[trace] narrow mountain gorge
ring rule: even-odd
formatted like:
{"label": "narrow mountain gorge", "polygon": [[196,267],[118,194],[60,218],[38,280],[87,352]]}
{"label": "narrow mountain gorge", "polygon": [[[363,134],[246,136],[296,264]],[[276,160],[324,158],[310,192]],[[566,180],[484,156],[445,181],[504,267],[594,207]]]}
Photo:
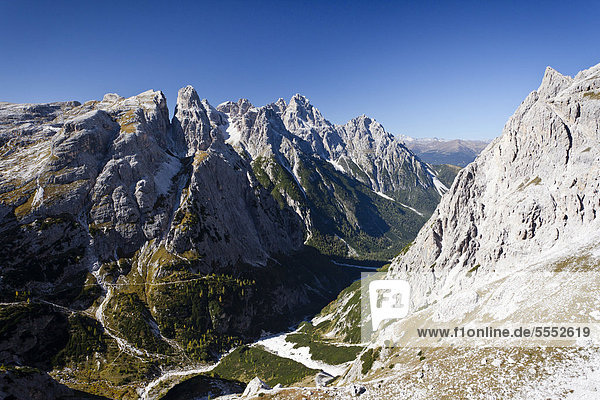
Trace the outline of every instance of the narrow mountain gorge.
{"label": "narrow mountain gorge", "polygon": [[[570,78],[548,67],[538,89],[526,98],[506,124],[502,135],[492,142],[475,161],[462,170],[412,244],[393,261],[387,272],[387,279],[406,279],[411,285],[410,310],[408,318],[386,322],[345,371],[336,388],[321,390],[326,396],[342,399],[350,386],[360,383],[366,399],[484,398],[492,392],[496,398],[535,399],[560,398],[598,398],[599,384],[597,343],[589,338],[570,337],[554,344],[527,339],[507,343],[473,339],[458,342],[452,338],[425,339],[417,335],[417,328],[497,326],[501,327],[569,324],[596,329],[600,312],[598,270],[600,244],[598,210],[600,206],[598,167],[600,163],[600,64]],[[370,324],[370,317],[361,321],[360,285],[354,285],[343,292],[312,321],[315,340],[343,340],[349,343],[360,343],[360,324]]]}
{"label": "narrow mountain gorge", "polygon": [[449,175],[419,160],[378,123],[362,115],[342,126],[330,124],[304,97],[296,94],[287,105],[282,99],[264,107],[253,107],[246,99],[213,107],[191,87],[181,88],[172,121],[162,92],[148,91],[128,99],[109,93],[100,101],[29,104],[0,103],[0,319],[0,361],[13,374],[22,374],[25,366],[50,372],[52,377],[71,387],[111,398],[138,398],[145,385],[169,371],[208,369],[219,354],[268,332],[281,331],[324,306],[357,277],[360,269],[338,265],[345,260],[360,260],[367,265],[382,265],[413,239],[440,199]]}

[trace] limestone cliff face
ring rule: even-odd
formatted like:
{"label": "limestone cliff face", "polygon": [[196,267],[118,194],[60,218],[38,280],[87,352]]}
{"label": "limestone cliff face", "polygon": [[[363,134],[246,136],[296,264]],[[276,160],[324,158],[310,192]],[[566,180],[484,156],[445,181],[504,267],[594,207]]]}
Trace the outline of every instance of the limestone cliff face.
{"label": "limestone cliff face", "polygon": [[[179,90],[173,123],[174,136],[176,139],[178,153],[185,153],[184,155],[189,156],[193,155],[197,150],[206,150],[214,140],[214,136],[211,136],[211,121],[209,120],[205,106],[201,101],[197,93],[190,85]],[[183,146],[179,143],[183,138],[185,142]]]}
{"label": "limestone cliff face", "polygon": [[599,133],[600,107],[598,92],[600,85],[600,65],[578,73],[574,78],[561,75],[551,68],[547,69],[539,89],[528,96],[507,123],[501,136],[491,143],[475,161],[460,172],[450,190],[444,197],[431,218],[420,232],[411,248],[392,265],[390,276],[401,275],[407,271],[420,272],[430,277],[429,284],[441,283],[452,270],[468,270],[478,265],[481,272],[492,270],[508,261],[571,243],[575,246],[582,235],[592,237],[599,231],[600,183],[598,172],[600,161]]}
{"label": "limestone cliff face", "polygon": [[[473,162],[460,171],[451,187],[408,249],[393,261],[387,273],[387,279],[408,279],[411,288],[409,313],[405,318],[384,323],[368,343],[368,348],[353,362],[340,384],[365,383],[369,398],[427,399],[432,398],[484,398],[490,394],[512,399],[581,398],[597,396],[598,364],[597,336],[589,340],[569,339],[562,343],[526,338],[473,337],[462,340],[453,335],[452,327],[482,328],[491,326],[511,329],[515,327],[587,325],[594,326],[598,319],[600,224],[600,68],[599,64],[572,77],[564,76],[548,67],[539,88],[528,95],[505,125],[502,135],[493,141]],[[357,326],[346,324],[350,316],[359,319],[361,306],[351,301],[361,295],[356,290],[345,293],[312,322],[317,325],[328,319],[332,324],[324,335],[359,340],[346,333]],[[422,339],[416,329],[449,328],[449,336]],[[371,322],[368,317],[360,323],[369,328]],[[372,364],[366,362],[375,353]]]}
{"label": "limestone cliff face", "polygon": [[[225,143],[221,130],[223,123],[220,113],[206,103],[200,103],[194,88],[188,87],[181,90],[174,120],[174,127],[180,127],[188,145],[190,176],[182,190],[178,208],[174,215],[173,223],[166,238],[166,247],[180,253],[191,250],[195,250],[207,265],[233,265],[239,262],[255,265],[265,265],[270,256],[277,254],[286,254],[298,249],[303,241],[303,226],[299,218],[290,208],[281,209],[272,197],[256,181],[249,163]],[[187,98],[194,99],[190,103]]]}
{"label": "limestone cliff face", "polygon": [[[220,130],[220,113],[201,101],[193,88],[187,87],[180,91],[173,123],[170,122],[165,96],[160,92],[149,91],[127,99],[114,95],[106,95],[102,101],[92,101],[84,104],[62,103],[35,106],[2,104],[2,158],[0,166],[1,194],[0,214],[5,252],[4,283],[29,281],[28,270],[35,269],[37,282],[67,278],[67,269],[88,270],[92,265],[130,257],[151,241],[150,249],[164,245],[172,252],[194,251],[201,255],[209,270],[242,262],[252,265],[263,264],[273,254],[286,254],[300,247],[303,237],[303,229],[298,217],[290,209],[280,209],[269,195],[257,184],[248,163],[224,143]],[[48,256],[57,260],[56,264],[43,262]]]}

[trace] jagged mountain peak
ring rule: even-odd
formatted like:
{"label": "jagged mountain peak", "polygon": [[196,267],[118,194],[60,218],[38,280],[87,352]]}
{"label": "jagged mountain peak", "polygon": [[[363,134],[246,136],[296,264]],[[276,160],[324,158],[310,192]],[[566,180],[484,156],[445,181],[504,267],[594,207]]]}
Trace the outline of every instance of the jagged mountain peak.
{"label": "jagged mountain peak", "polygon": [[279,98],[278,100],[270,104],[269,107],[276,111],[280,116],[284,113],[286,108],[287,108],[287,104],[283,98]]}
{"label": "jagged mountain peak", "polygon": [[367,130],[371,123],[375,121],[366,115],[363,114],[350,119],[345,125],[352,125],[357,127],[361,127]]}
{"label": "jagged mountain peak", "polygon": [[[292,167],[298,163],[298,154],[330,161],[338,170],[350,175],[379,192],[396,192],[408,190],[417,185],[418,189],[402,200],[406,204],[412,203],[420,196],[435,198],[440,191],[435,188],[433,177],[425,165],[414,156],[404,145],[385,129],[380,123],[365,115],[354,118],[343,125],[335,125],[325,119],[319,110],[304,96],[297,94],[292,97],[287,105],[282,99],[261,108],[252,108],[255,112],[246,112],[251,105],[241,100],[237,103],[229,102],[218,105],[217,110],[228,117],[228,126],[224,135],[227,142],[238,147],[253,157],[274,156],[279,160],[286,160],[285,164]],[[426,212],[431,212],[432,203],[427,205]],[[427,193],[416,194],[422,190]]]}
{"label": "jagged mountain peak", "polygon": [[291,130],[309,129],[331,124],[324,118],[319,110],[311,104],[309,100],[304,96],[296,93],[290,100],[283,114],[283,120],[287,128]]}
{"label": "jagged mountain peak", "polygon": [[253,105],[248,99],[244,98],[240,98],[237,103],[238,106],[242,109],[249,109],[254,107]]}
{"label": "jagged mountain peak", "polygon": [[201,106],[201,102],[198,94],[192,85],[188,85],[178,90],[176,111],[178,107],[180,108],[186,108],[199,107]]}
{"label": "jagged mountain peak", "polygon": [[255,107],[253,105],[248,99],[242,98],[236,102],[228,101],[220,104],[215,108],[219,111],[229,115],[231,119],[233,117],[238,117],[243,115]]}
{"label": "jagged mountain peak", "polygon": [[295,105],[300,106],[307,107],[311,106],[309,99],[305,96],[299,93],[296,93],[290,98],[289,105]]}
{"label": "jagged mountain peak", "polygon": [[310,115],[316,113],[320,116],[320,111],[316,107],[312,105],[309,99],[303,95],[299,94],[294,94],[290,99],[286,107],[286,112],[295,112],[299,115]]}
{"label": "jagged mountain peak", "polygon": [[383,126],[375,120],[363,114],[348,121],[344,126],[347,133],[352,135],[352,140],[374,140],[379,146],[385,142],[394,142],[396,141],[404,147],[404,145],[400,143],[400,140],[394,137],[391,133],[387,132]]}
{"label": "jagged mountain peak", "polygon": [[572,77],[563,75],[554,69],[552,67],[548,66],[545,71],[541,84],[537,91],[538,94],[542,97],[548,98],[549,97],[556,96],[561,90],[565,88],[573,81]]}
{"label": "jagged mountain peak", "polygon": [[287,105],[284,99],[282,98],[278,98],[278,100],[273,104],[276,104],[283,107],[283,108],[287,107]]}
{"label": "jagged mountain peak", "polygon": [[213,131],[211,127],[211,117],[216,118],[217,111],[213,109],[205,99],[201,101],[196,91],[193,87],[189,85],[179,90],[175,112],[172,120],[173,142],[174,152],[178,154],[185,154],[189,156],[194,154],[199,150],[206,150],[215,140],[220,138],[220,135]]}
{"label": "jagged mountain peak", "polygon": [[353,124],[357,126],[361,126],[367,128],[371,125],[376,124],[378,126],[383,126],[380,124],[375,120],[364,114],[361,115],[353,118],[346,124]]}

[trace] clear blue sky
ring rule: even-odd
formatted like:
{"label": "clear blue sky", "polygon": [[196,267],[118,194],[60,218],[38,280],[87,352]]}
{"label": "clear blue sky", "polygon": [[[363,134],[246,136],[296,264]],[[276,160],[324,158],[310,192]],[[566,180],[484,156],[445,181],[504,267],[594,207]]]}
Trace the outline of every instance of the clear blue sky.
{"label": "clear blue sky", "polygon": [[499,134],[505,122],[528,93],[537,87],[547,64],[568,75],[600,62],[600,2],[546,1],[537,2],[485,1],[440,2],[416,1],[222,1],[177,3],[173,2],[52,1],[0,0],[0,101],[31,102],[98,99],[110,91],[127,97],[152,88],[165,92],[172,113],[178,88],[190,83],[213,104],[244,97],[259,106],[283,97],[287,100],[297,91],[307,96],[331,122],[340,123],[364,113],[381,122],[388,131],[420,137],[471,138],[490,138]]}

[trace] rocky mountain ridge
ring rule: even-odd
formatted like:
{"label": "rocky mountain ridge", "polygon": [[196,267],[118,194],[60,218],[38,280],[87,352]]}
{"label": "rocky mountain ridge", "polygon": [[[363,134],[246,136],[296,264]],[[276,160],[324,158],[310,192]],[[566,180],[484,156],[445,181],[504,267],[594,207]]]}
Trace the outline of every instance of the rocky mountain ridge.
{"label": "rocky mountain ridge", "polygon": [[[294,209],[304,222],[308,232],[307,242],[328,253],[339,256],[357,256],[384,259],[396,254],[413,234],[412,220],[426,216],[432,211],[440,196],[447,188],[438,178],[434,169],[418,159],[378,123],[365,116],[358,117],[343,125],[333,125],[302,95],[294,95],[287,104],[283,99],[262,107],[255,107],[245,99],[221,104],[212,113],[227,143],[251,160],[255,172],[276,197]],[[390,200],[393,210],[390,216]]]}
{"label": "rocky mountain ridge", "polygon": [[371,187],[376,192],[388,193],[393,196],[394,192],[412,190],[416,187],[434,191],[439,188],[438,193],[443,193],[443,185],[435,185],[435,174],[424,164],[414,157],[399,140],[385,130],[382,125],[364,115],[353,119],[344,125],[335,125],[326,120],[318,110],[303,96],[298,94],[293,96],[288,104],[282,99],[263,107],[253,107],[245,98],[235,103],[229,102],[219,105],[217,109],[225,114],[230,121],[226,131],[229,135],[228,142],[241,147],[253,158],[275,156],[284,159],[293,172],[298,153],[313,154],[332,164],[338,169]]}

